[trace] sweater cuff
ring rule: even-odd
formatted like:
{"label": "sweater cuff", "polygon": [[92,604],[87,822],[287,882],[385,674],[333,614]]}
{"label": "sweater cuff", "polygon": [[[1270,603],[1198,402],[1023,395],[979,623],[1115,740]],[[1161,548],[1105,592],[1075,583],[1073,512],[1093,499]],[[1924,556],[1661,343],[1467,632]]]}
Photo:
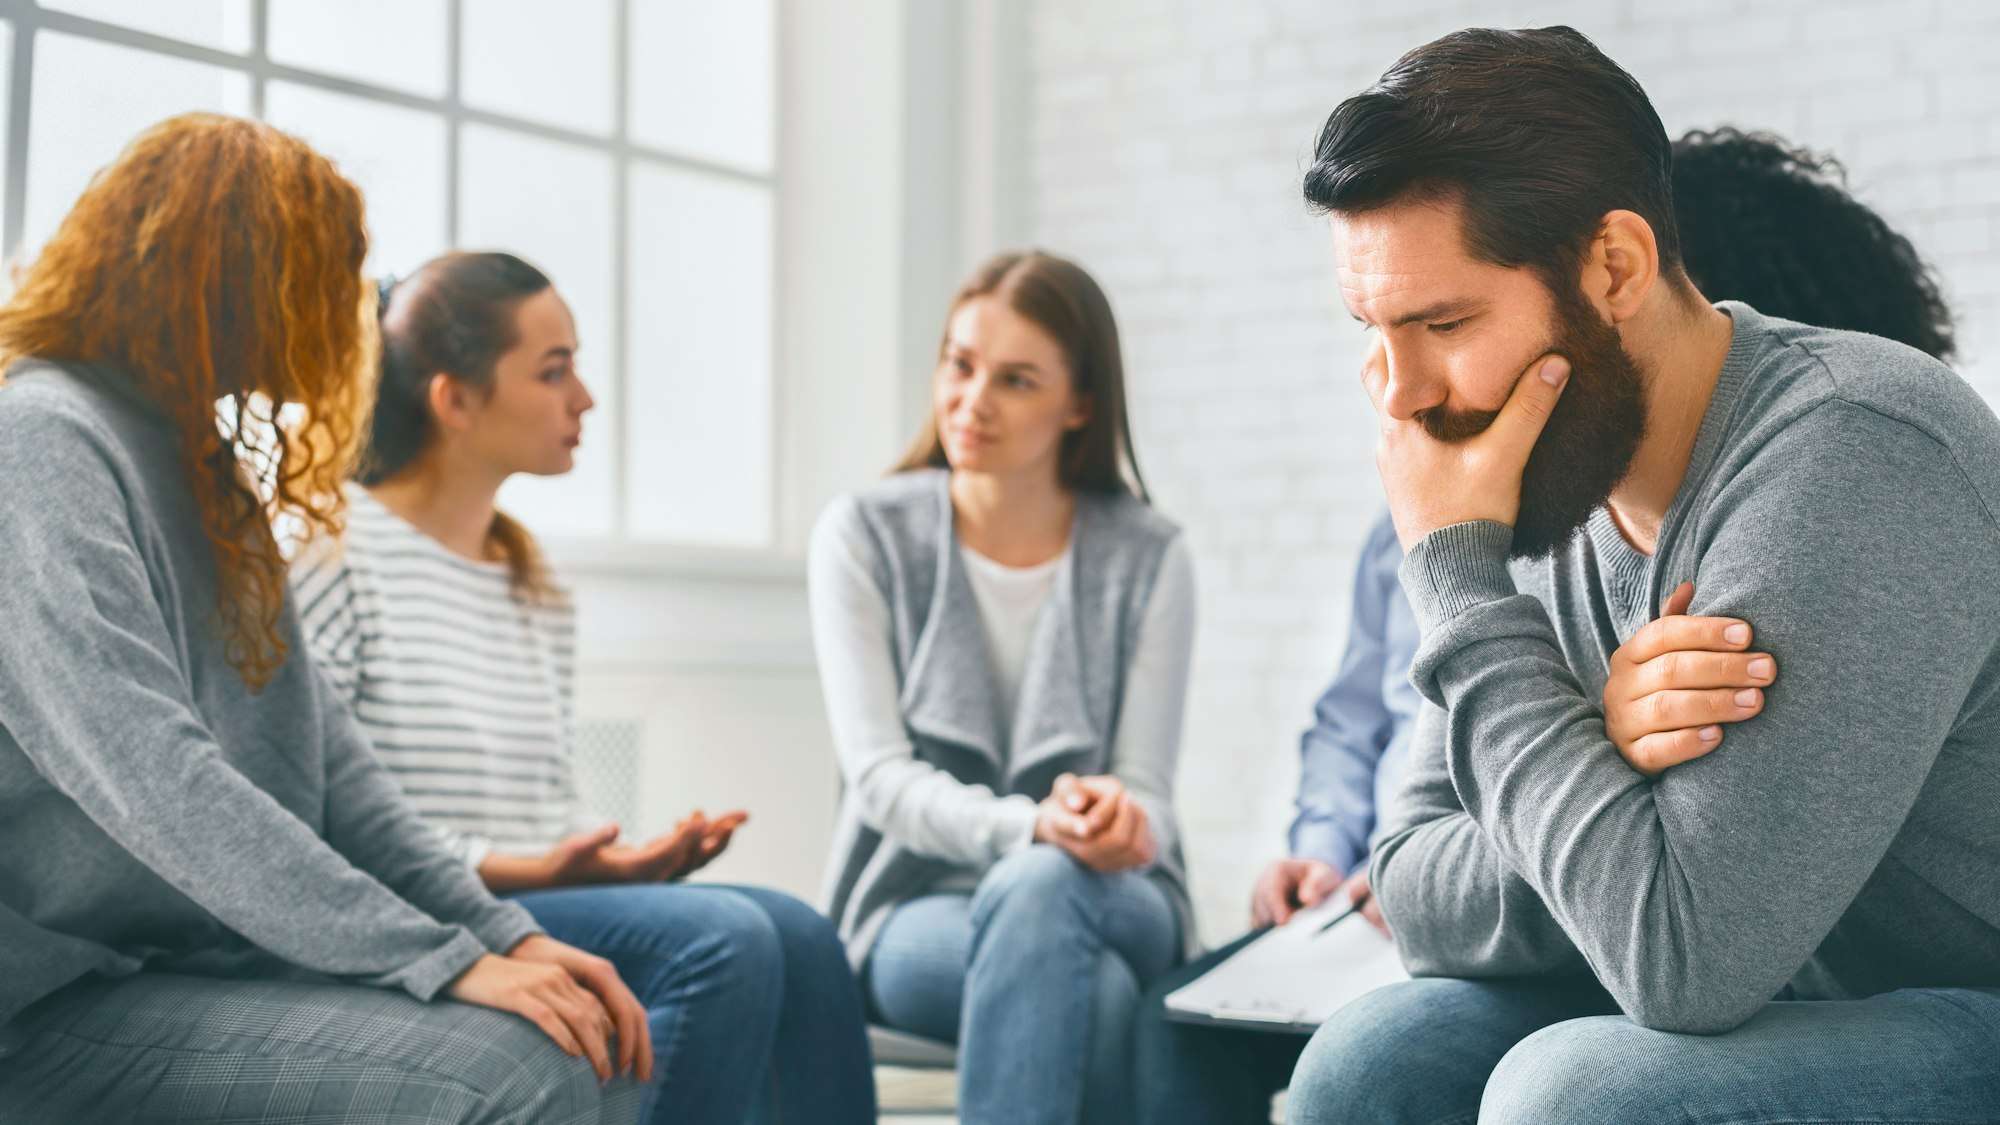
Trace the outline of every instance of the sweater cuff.
{"label": "sweater cuff", "polygon": [[473,933],[454,926],[454,936],[447,942],[407,967],[400,975],[402,987],[416,1000],[428,1002],[489,951]]}
{"label": "sweater cuff", "polygon": [[493,851],[492,841],[484,836],[470,834],[459,837],[462,860],[476,875],[484,861]]}
{"label": "sweater cuff", "polygon": [[527,909],[513,901],[495,901],[489,909],[482,910],[476,918],[467,923],[468,927],[485,948],[494,953],[504,955],[525,938],[544,931]]}
{"label": "sweater cuff", "polygon": [[1410,549],[1400,569],[1401,581],[1425,637],[1469,609],[1511,596],[1516,592],[1507,561],[1513,538],[1512,527],[1493,521],[1473,521],[1446,526],[1429,533]]}
{"label": "sweater cuff", "polygon": [[996,811],[992,838],[997,842],[997,858],[1003,858],[1032,845],[1038,816],[1038,806],[1031,800],[1021,795],[1012,795],[1002,799]]}

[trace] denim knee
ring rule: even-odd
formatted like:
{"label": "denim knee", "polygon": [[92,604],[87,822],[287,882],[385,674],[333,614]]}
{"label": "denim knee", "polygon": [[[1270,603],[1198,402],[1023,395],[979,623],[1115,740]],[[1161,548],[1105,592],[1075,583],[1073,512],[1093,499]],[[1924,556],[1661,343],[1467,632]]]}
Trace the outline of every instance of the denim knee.
{"label": "denim knee", "polygon": [[767,982],[782,980],[785,962],[783,942],[778,928],[768,913],[746,898],[731,891],[716,889],[711,896],[713,901],[704,903],[701,916],[708,924],[705,939],[720,946],[728,963],[730,976]]}
{"label": "denim knee", "polygon": [[750,889],[737,891],[759,907],[773,923],[780,944],[788,956],[806,956],[816,960],[830,959],[846,965],[846,952],[832,921],[818,910],[791,895],[776,891]]}
{"label": "denim knee", "polygon": [[1032,844],[1003,858],[986,873],[974,894],[971,908],[975,921],[996,912],[1017,909],[1042,911],[1066,898],[1076,900],[1086,895],[1095,874],[1060,848],[1050,844]]}
{"label": "denim knee", "polygon": [[1393,1122],[1409,1120],[1404,1084],[1412,1078],[1406,1065],[1413,1036],[1424,1035],[1424,1025],[1431,1017],[1434,986],[1456,982],[1418,980],[1390,985],[1363,996],[1338,1011],[1316,1031],[1297,1060],[1287,1096],[1287,1121],[1304,1125],[1318,1123]]}
{"label": "denim knee", "polygon": [[[1642,1125],[1658,1119],[1661,1108],[1675,1111],[1672,1120],[1682,1120],[1681,1101],[1671,1090],[1672,1075],[1657,1065],[1666,1033],[1646,1030],[1623,1016],[1598,1016],[1564,1021],[1528,1035],[1504,1056],[1489,1077],[1478,1120],[1515,1125],[1559,1125],[1615,1121],[1623,1125]],[[1650,1037],[1656,1041],[1649,1046],[1639,1041]]]}
{"label": "denim knee", "polygon": [[[677,885],[658,888],[666,893],[636,896],[641,900],[626,908],[625,933],[644,934],[657,969],[642,980],[627,981],[649,1009],[662,1002],[676,1002],[696,980],[702,992],[727,994],[731,1003],[746,1008],[776,1008],[786,960],[778,931],[768,914],[747,898],[727,889]],[[627,946],[626,955],[639,952]]]}

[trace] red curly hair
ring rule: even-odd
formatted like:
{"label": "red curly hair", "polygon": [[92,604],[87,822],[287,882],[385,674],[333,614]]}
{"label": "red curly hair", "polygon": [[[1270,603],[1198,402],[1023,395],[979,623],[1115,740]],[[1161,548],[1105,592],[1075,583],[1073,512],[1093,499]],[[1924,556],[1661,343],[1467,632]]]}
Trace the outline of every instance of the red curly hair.
{"label": "red curly hair", "polygon": [[287,566],[273,530],[274,520],[303,534],[339,533],[345,512],[340,485],[351,467],[371,396],[375,351],[373,301],[360,271],[367,248],[362,195],[328,160],[299,139],[256,121],[191,113],[165,120],[143,133],[93,179],[0,309],[0,369],[25,356],[93,365],[95,377],[122,379],[170,418],[179,434],[187,477],[214,554],[219,587],[218,623],[230,662],[254,691],[267,683],[288,656],[281,627]]}

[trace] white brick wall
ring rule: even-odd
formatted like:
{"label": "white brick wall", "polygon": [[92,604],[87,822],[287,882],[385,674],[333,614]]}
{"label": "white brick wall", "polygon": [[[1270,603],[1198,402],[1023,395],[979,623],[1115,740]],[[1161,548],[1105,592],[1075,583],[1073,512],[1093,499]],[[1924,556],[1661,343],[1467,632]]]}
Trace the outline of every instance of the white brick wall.
{"label": "white brick wall", "polygon": [[1404,50],[1461,26],[1573,23],[1644,83],[1671,133],[1722,122],[1771,129],[1843,158],[1859,195],[1883,211],[1942,272],[1961,324],[1962,370],[1990,398],[2000,401],[2000,157],[2000,5],[1963,0],[1704,0],[1506,3],[1430,0],[1374,4],[1321,0],[1035,0],[1027,20],[1026,225],[1033,241],[1082,260],[1109,289],[1126,334],[1139,454],[1160,505],[1189,529],[1202,587],[1202,625],[1180,788],[1204,936],[1218,941],[1240,928],[1253,873],[1280,849],[1296,774],[1296,738],[1340,652],[1354,549],[1379,503],[1367,404],[1353,378],[1361,336],[1338,310],[1325,231],[1300,204],[1299,183],[1317,127],[1339,99],[1364,87]]}

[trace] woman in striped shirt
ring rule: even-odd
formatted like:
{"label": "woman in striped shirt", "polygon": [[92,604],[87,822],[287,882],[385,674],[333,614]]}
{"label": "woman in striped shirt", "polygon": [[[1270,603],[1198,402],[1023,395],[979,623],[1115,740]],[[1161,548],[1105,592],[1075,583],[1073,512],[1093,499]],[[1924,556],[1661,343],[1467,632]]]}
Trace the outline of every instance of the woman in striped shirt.
{"label": "woman in striped shirt", "polygon": [[567,305],[541,272],[507,253],[452,253],[382,293],[382,380],[345,539],[308,548],[293,569],[299,604],[314,651],[405,793],[452,850],[495,891],[510,894],[555,936],[612,960],[648,1008],[661,1078],[649,1121],[739,1121],[768,1090],[783,1121],[872,1122],[873,1090],[858,991],[830,923],[807,905],[774,890],[673,883],[722,851],[743,813],[707,820],[698,813],[651,842],[620,844],[617,826],[593,823],[579,802],[570,757],[575,620],[568,593],[547,570],[529,533],[496,508],[496,493],[513,472],[557,475],[569,469],[592,398],[577,374],[575,331]]}

